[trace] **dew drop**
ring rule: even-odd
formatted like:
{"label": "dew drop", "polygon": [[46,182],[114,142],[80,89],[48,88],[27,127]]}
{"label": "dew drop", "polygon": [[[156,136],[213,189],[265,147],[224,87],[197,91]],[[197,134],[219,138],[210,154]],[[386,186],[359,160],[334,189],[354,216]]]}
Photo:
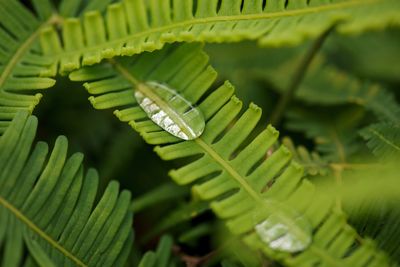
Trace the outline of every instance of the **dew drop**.
{"label": "dew drop", "polygon": [[267,218],[267,219],[255,226],[256,232],[263,242],[267,244],[271,249],[281,251],[288,252],[292,253],[302,251],[308,247],[312,241],[311,236],[311,227],[308,222],[301,215],[295,218],[290,225],[283,223],[281,219],[277,215],[273,214]]}
{"label": "dew drop", "polygon": [[136,89],[134,95],[138,103],[152,121],[171,134],[184,140],[191,140],[197,138],[203,133],[205,126],[205,120],[203,115],[200,110],[185,99],[175,90],[164,84],[154,81],[144,83],[140,83]]}

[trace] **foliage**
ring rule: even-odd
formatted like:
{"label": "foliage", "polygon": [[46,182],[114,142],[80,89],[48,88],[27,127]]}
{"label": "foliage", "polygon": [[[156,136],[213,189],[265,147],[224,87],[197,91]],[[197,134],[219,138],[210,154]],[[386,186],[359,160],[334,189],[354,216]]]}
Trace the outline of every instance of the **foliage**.
{"label": "foliage", "polygon": [[[394,0],[378,1],[367,1],[353,0],[345,2],[338,0],[327,2],[322,0],[312,1],[272,1],[268,3],[260,0],[255,1],[223,0],[184,1],[180,0],[170,1],[159,1],[127,0],[120,4],[109,5],[104,19],[100,13],[95,11],[86,13],[82,22],[76,19],[67,19],[64,24],[62,36],[64,47],[60,43],[55,41],[55,31],[46,27],[42,40],[45,54],[50,54],[60,60],[62,72],[79,68],[81,56],[83,65],[91,65],[99,62],[103,59],[119,55],[130,55],[162,48],[165,43],[180,41],[192,42],[197,41],[209,41],[214,42],[239,41],[245,39],[258,39],[261,45],[269,45],[298,44],[306,38],[317,36],[335,24],[340,23],[339,31],[353,33],[368,29],[380,28],[389,23],[398,24],[399,20],[396,12],[399,7],[399,2]],[[95,28],[95,31],[88,30]]]}
{"label": "foliage", "polygon": [[[96,171],[90,168],[85,176],[82,165],[82,154],[76,153],[66,160],[66,155],[68,143],[66,138],[62,136],[57,139],[50,157],[47,160],[48,147],[46,143],[38,142],[32,150],[32,144],[37,126],[37,118],[32,116],[28,117],[26,112],[16,114],[14,121],[1,138],[1,195],[0,200],[1,204],[2,234],[5,244],[2,266],[15,266],[22,260],[23,250],[22,238],[27,239],[27,246],[32,256],[40,266],[58,266],[62,265],[73,266],[85,266],[89,263],[104,266],[110,266],[119,265],[125,261],[130,248],[132,244],[131,215],[128,209],[130,201],[130,192],[125,190],[118,196],[118,182],[111,182],[95,207],[94,204],[98,183],[98,176]],[[28,265],[32,258],[26,258]]]}
{"label": "foliage", "polygon": [[[400,2],[396,0],[288,0],[170,0],[16,1],[0,0],[0,179],[0,266],[262,266],[398,266],[400,257],[398,164],[400,159],[400,112],[398,86],[399,55],[398,44]],[[206,127],[200,137],[186,141],[170,134],[142,109],[134,93],[141,92],[159,109],[165,110],[178,128],[192,118],[191,111],[200,111],[195,120]],[[35,140],[36,136],[56,143],[48,157],[48,144]],[[164,85],[168,96],[149,86],[150,82]],[[95,165],[100,173],[91,168],[85,172],[83,165]],[[167,170],[173,168],[168,174],[177,185],[166,180]],[[120,124],[110,116],[110,108],[119,120]],[[87,106],[87,96],[94,109]],[[280,139],[278,128],[286,137]]]}

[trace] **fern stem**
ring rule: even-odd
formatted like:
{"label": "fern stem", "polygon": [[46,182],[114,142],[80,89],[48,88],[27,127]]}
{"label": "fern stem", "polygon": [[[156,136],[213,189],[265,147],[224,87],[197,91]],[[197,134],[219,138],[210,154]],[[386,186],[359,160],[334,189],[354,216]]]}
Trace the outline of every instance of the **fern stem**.
{"label": "fern stem", "polygon": [[116,61],[113,59],[108,59],[109,63],[113,65],[117,71],[121,73],[121,75],[125,77],[129,82],[136,87],[140,84],[140,81],[134,77],[134,76],[129,73],[129,71]]}
{"label": "fern stem", "polygon": [[285,110],[293,98],[296,92],[304,78],[307,70],[311,63],[313,59],[318,52],[329,35],[335,27],[334,25],[321,34],[315,41],[310,48],[300,63],[298,68],[295,72],[286,92],[282,95],[271,117],[271,124],[277,127],[281,120]]}

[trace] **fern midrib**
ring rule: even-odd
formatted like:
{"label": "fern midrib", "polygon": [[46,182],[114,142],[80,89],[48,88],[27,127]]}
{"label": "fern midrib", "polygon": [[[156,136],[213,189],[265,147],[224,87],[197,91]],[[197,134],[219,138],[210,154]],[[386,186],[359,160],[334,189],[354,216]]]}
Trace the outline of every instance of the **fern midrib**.
{"label": "fern midrib", "polygon": [[52,16],[46,21],[38,27],[36,31],[31,34],[29,38],[27,38],[17,50],[10,60],[7,64],[3,72],[1,73],[0,78],[0,88],[2,87],[5,82],[12,72],[15,66],[19,63],[21,59],[29,49],[40,33],[42,29],[48,26],[59,22],[60,20],[59,16],[55,14]]}
{"label": "fern midrib", "polygon": [[188,124],[184,121],[178,113],[170,107],[169,106],[167,102],[156,94],[152,92],[150,88],[144,84],[141,84],[135,88],[140,91],[152,100],[159,106],[161,110],[164,110],[169,117],[178,125],[179,129],[183,132],[188,136],[194,136],[195,134]]}
{"label": "fern midrib", "polygon": [[365,95],[357,96],[356,96],[353,101],[350,97],[349,102],[355,102],[355,103],[373,111],[374,112],[384,116],[391,121],[396,124],[400,123],[399,119],[399,115],[392,111],[388,106],[383,103],[379,99],[380,93],[381,95],[385,92],[381,87],[374,85],[376,86],[371,86],[367,91]]}
{"label": "fern midrib", "polygon": [[45,240],[51,245],[58,250],[68,258],[79,266],[83,267],[87,267],[89,265],[84,264],[81,260],[76,257],[70,252],[53,239],[43,231],[33,222],[28,218],[19,210],[1,196],[0,197],[0,204],[4,206],[4,207],[12,212],[15,216],[17,218],[24,223],[33,231],[39,235],[39,236]]}
{"label": "fern midrib", "polygon": [[[225,160],[210,146],[200,137],[193,140],[197,144],[202,148],[204,152],[211,156],[214,160],[234,178],[247,193],[257,203],[261,205],[266,209],[278,216],[282,221],[288,225],[292,226],[295,231],[302,237],[309,235],[300,228],[289,218],[278,209],[275,209],[273,205],[268,205],[269,201],[263,198],[260,193],[256,192],[246,181],[244,177],[240,174]],[[114,60],[110,59],[109,62],[114,66],[116,70],[120,72],[122,76],[126,78],[132,85],[137,86],[140,82],[137,78],[132,75],[126,68]],[[311,243],[308,248],[314,253],[325,259],[325,261],[330,263],[330,266],[337,267],[342,267],[342,265],[337,264],[335,259],[333,259],[331,255],[327,254],[326,251],[318,247]]]}
{"label": "fern midrib", "polygon": [[379,132],[373,129],[369,129],[371,132],[372,133],[382,140],[385,143],[389,146],[390,146],[394,149],[400,152],[400,146],[398,146],[389,140],[383,135]]}
{"label": "fern midrib", "polygon": [[[299,234],[304,236],[308,234],[305,233],[293,223],[291,219],[287,217],[277,209],[274,209],[273,206],[268,205],[268,201],[265,199],[250,186],[240,174],[215,151],[205,142],[200,137],[194,140],[197,144],[217,162],[236,180],[257,203],[263,206],[267,210],[276,215],[278,215],[281,220],[291,226],[295,228]],[[326,254],[324,250],[314,245],[312,242],[308,248],[314,253],[325,259],[325,261],[336,267],[342,267],[343,265],[337,263],[337,261],[328,254]]]}
{"label": "fern midrib", "polygon": [[[259,202],[263,202],[262,198],[251,187],[232,167],[228,164],[210,147],[200,138],[194,140],[199,146],[203,148],[204,151],[208,153],[225,169],[234,177],[251,196]],[[114,60],[111,59],[110,62],[130,83],[136,87],[140,84],[140,81],[133,76],[128,70]],[[159,99],[159,97],[150,91],[150,93],[148,89],[143,92],[152,96],[152,98]]]}
{"label": "fern midrib", "polygon": [[244,188],[247,193],[260,204],[265,202],[264,201],[263,199],[260,195],[260,194],[255,191],[236,170],[228,163],[211,147],[210,147],[201,137],[194,140],[201,148],[217,162],[240,184],[242,188]]}
{"label": "fern midrib", "polygon": [[69,51],[65,51],[53,54],[54,57],[58,58],[65,56],[75,55],[77,53],[83,54],[100,50],[106,47],[122,44],[135,38],[144,37],[154,33],[161,33],[170,31],[176,28],[182,28],[191,26],[211,23],[240,21],[253,20],[257,20],[279,18],[295,16],[340,9],[360,5],[368,5],[383,2],[383,0],[351,0],[346,2],[323,5],[323,6],[310,7],[293,10],[288,10],[271,13],[243,14],[239,15],[219,16],[200,18],[195,18],[188,20],[173,23],[163,26],[151,28],[143,31],[112,40],[110,40],[102,44]]}
{"label": "fern midrib", "polygon": [[[253,189],[240,174],[215,151],[206,143],[200,138],[193,139],[198,145],[226,170],[255,201],[259,204],[263,205],[266,209],[270,210],[276,214],[281,215],[283,221],[291,225],[293,224],[291,220],[279,212],[279,210],[273,209],[270,206],[266,205],[266,200],[262,198],[262,196]],[[141,89],[139,85],[141,82],[135,77],[123,66],[111,58],[109,61],[116,69],[118,71],[134,86],[139,89],[146,94],[150,95],[154,98],[159,100],[160,98],[155,94],[150,91],[147,87]],[[301,230],[300,231],[300,235],[306,235]]]}
{"label": "fern midrib", "polygon": [[190,136],[192,133],[189,132],[190,126],[182,119],[181,119],[179,114],[169,107],[165,100],[164,100],[154,93],[145,84],[140,82],[136,78],[129,74],[129,72],[121,65],[114,60],[109,58],[109,62],[126,78],[133,84],[135,85],[135,89],[141,92],[148,97],[153,101],[158,104],[161,109],[165,111],[170,116],[172,120],[176,122],[179,127],[186,135]]}

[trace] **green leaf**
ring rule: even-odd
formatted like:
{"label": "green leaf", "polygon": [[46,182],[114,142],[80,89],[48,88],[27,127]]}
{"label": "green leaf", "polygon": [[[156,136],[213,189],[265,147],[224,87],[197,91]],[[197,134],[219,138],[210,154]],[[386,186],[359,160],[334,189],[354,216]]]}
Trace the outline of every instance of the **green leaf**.
{"label": "green leaf", "polygon": [[189,243],[196,240],[200,237],[213,234],[212,233],[212,225],[208,223],[204,223],[191,227],[191,228],[180,235],[178,241],[181,243]]}
{"label": "green leaf", "polygon": [[169,88],[167,84],[161,84],[157,82],[152,81],[142,84],[138,84],[135,93],[135,97],[140,106],[152,121],[171,134],[179,138],[186,140],[191,140],[200,136],[204,130],[205,124],[204,118],[200,111],[189,102],[177,93],[173,88]]}
{"label": "green leaf", "polygon": [[[318,55],[310,66],[304,78],[295,93],[295,99],[305,103],[320,106],[333,106],[343,104],[353,104],[364,108],[374,113],[378,119],[396,124],[400,123],[400,106],[396,101],[395,94],[382,85],[358,78],[353,74],[344,71],[335,66],[322,55]],[[205,50],[210,51],[211,60],[214,66],[226,77],[233,78],[235,82],[241,84],[248,89],[250,83],[258,82],[259,91],[268,92],[269,87],[281,93],[286,91],[291,81],[292,76],[298,68],[301,59],[307,48],[306,46],[302,46],[283,48],[269,48],[261,49],[250,43],[241,43],[236,45],[228,44],[207,46]],[[254,97],[254,89],[250,93]],[[259,97],[268,98],[265,95]]]}
{"label": "green leaf", "polygon": [[[25,239],[29,239],[28,247],[33,256],[40,264],[48,266],[46,262],[53,261],[55,266],[60,266],[65,264],[69,266],[116,266],[117,262],[124,261],[132,243],[132,217],[129,211],[130,194],[127,190],[118,194],[119,184],[114,181],[109,184],[99,202],[95,204],[98,182],[98,176],[96,171],[90,168],[84,176],[82,164],[83,156],[79,152],[67,158],[67,151],[68,143],[66,138],[62,136],[57,139],[51,155],[47,158],[48,149],[47,144],[40,142],[32,147],[37,125],[37,119],[33,116],[28,116],[27,112],[19,112],[0,140],[0,218],[8,218],[8,223],[2,222],[1,227],[4,231],[14,233],[13,239],[0,240],[7,247],[12,246],[14,251],[5,249],[3,259],[11,259],[14,254],[20,256],[21,246],[15,243],[22,239],[22,227],[27,227]],[[18,264],[10,263],[4,266],[15,266]]]}
{"label": "green leaf", "polygon": [[153,226],[149,233],[142,238],[147,241],[159,234],[186,221],[189,221],[194,218],[209,210],[209,203],[202,201],[195,201],[190,203],[179,206],[168,213],[158,222]]}
{"label": "green leaf", "polygon": [[2,227],[2,238],[0,238],[0,244],[2,244],[3,252],[1,262],[1,266],[20,266],[23,256],[24,250],[23,246],[22,227],[18,222],[16,218],[5,212],[5,209],[0,205],[0,218],[2,219],[0,227]]}
{"label": "green leaf", "polygon": [[158,203],[184,197],[189,194],[186,188],[178,186],[172,183],[168,182],[157,187],[143,194],[136,198],[132,202],[132,206],[131,208],[134,213],[137,213]]}
{"label": "green leaf", "polygon": [[400,200],[400,188],[398,185],[398,161],[391,164],[385,163],[376,164],[372,163],[366,164],[357,169],[342,171],[342,181],[339,186],[335,186],[329,181],[334,181],[335,177],[330,177],[319,183],[319,190],[325,194],[339,195],[341,204],[348,215],[350,223],[358,230],[360,235],[372,237],[379,247],[387,252],[395,261],[399,261],[400,252],[399,211],[397,207]]}
{"label": "green leaf", "polygon": [[[153,0],[148,2],[141,0],[126,0],[122,2],[110,5],[104,18],[98,11],[92,11],[85,14],[82,20],[73,18],[65,20],[63,27],[62,40],[52,46],[47,45],[55,40],[57,34],[55,29],[49,27],[43,31],[42,40],[44,52],[56,58],[60,62],[62,74],[78,68],[82,65],[91,65],[99,62],[103,59],[121,55],[131,55],[163,48],[166,43],[181,42],[205,41],[210,42],[233,42],[247,39],[256,40],[262,45],[272,45],[276,46],[295,45],[310,37],[315,37],[339,22],[338,31],[346,33],[358,33],[367,29],[378,29],[390,24],[399,24],[398,13],[400,6],[397,0],[352,0],[346,1],[336,0],[332,1],[318,0],[314,1],[296,0],[289,1],[271,0],[266,5],[265,1],[242,0],[203,0],[199,1],[187,0]],[[61,43],[65,44],[61,51]]]}
{"label": "green leaf", "polygon": [[[86,81],[85,87],[92,95],[89,99],[95,108],[100,109],[114,108],[117,117],[135,128],[148,143],[158,145],[154,150],[165,160],[184,158],[190,161],[177,169],[170,172],[171,177],[180,185],[191,184],[194,194],[200,198],[211,202],[210,206],[217,216],[224,220],[231,232],[241,237],[249,247],[260,250],[269,257],[279,260],[289,266],[311,266],[318,264],[329,266],[362,266],[367,263],[371,265],[389,266],[386,256],[374,246],[373,242],[365,239],[360,243],[356,242],[357,233],[347,224],[344,215],[335,210],[332,199],[316,192],[313,184],[303,178],[303,169],[291,160],[291,154],[287,148],[282,146],[266,157],[268,149],[277,141],[278,133],[271,125],[260,132],[253,132],[260,118],[261,109],[253,104],[241,114],[242,102],[233,95],[234,87],[228,82],[216,88],[212,87],[217,73],[207,65],[207,57],[196,43],[178,46],[168,46],[161,51],[146,53],[130,58],[121,58],[110,64],[104,64],[84,69],[71,73],[70,78],[77,81]],[[152,122],[138,105],[133,95],[137,83],[132,81],[144,82],[150,80],[167,83],[192,103],[196,104],[202,112],[206,120],[206,127],[204,132],[198,139],[183,141],[171,135]],[[296,219],[300,216],[306,220],[313,232],[311,244],[302,251],[293,254],[273,249],[263,242],[255,231],[255,226],[272,216],[299,236],[305,237],[310,234]]]}
{"label": "green leaf", "polygon": [[156,263],[157,260],[155,252],[151,251],[147,252],[146,253],[141,260],[138,266],[141,267],[154,267]]}
{"label": "green leaf", "polygon": [[356,108],[336,108],[329,112],[312,112],[306,108],[299,108],[297,109],[293,109],[287,112],[287,121],[286,125],[288,129],[305,133],[306,137],[313,139],[316,145],[316,150],[329,162],[338,162],[343,163],[350,162],[348,161],[363,148],[362,143],[356,131],[356,128],[365,113],[361,110]]}
{"label": "green leaf", "polygon": [[[37,17],[21,3],[17,1],[0,1],[0,38],[1,42],[0,51],[0,135],[2,135],[10,124],[16,113],[21,110],[27,110],[31,112],[38,103],[42,95],[35,90],[48,88],[54,86],[55,80],[44,77],[40,77],[44,71],[48,71],[48,66],[52,63],[51,59],[38,55],[39,34],[42,29],[55,22],[58,18],[52,17],[47,12],[39,13],[40,17]],[[49,7],[49,3],[41,1],[40,7],[37,1],[33,2],[35,10],[44,10]],[[53,76],[57,73],[52,72]]]}
{"label": "green leaf", "polygon": [[[331,106],[341,104],[355,104],[373,112],[379,119],[393,123],[400,123],[400,107],[396,101],[393,93],[378,84],[374,84],[370,82],[361,80],[327,63],[326,59],[320,57],[312,65],[300,87],[296,93],[296,98],[305,102],[317,105],[326,105]],[[264,72],[267,79],[275,85],[279,89],[283,91],[287,88],[287,80],[286,80],[288,69],[294,70],[296,66],[296,61],[292,59],[282,63],[274,69],[269,69]]]}
{"label": "green leaf", "polygon": [[24,239],[30,253],[40,267],[56,267],[56,265],[49,257],[39,243],[26,233],[24,237],[26,238]]}
{"label": "green leaf", "polygon": [[[0,15],[1,19],[0,24],[0,135],[2,135],[10,124],[16,113],[21,110],[27,110],[31,113],[42,97],[42,94],[36,91],[53,87],[55,80],[48,77],[54,77],[57,73],[57,66],[54,62],[54,58],[43,55],[43,51],[40,46],[40,40],[39,36],[42,31],[52,25],[58,25],[62,24],[62,18],[54,7],[50,0],[32,0],[32,11],[25,5],[27,1],[14,1],[0,0]],[[85,2],[74,0],[63,0],[60,5],[62,15],[74,15],[79,11],[95,9],[100,11],[110,2],[105,0],[99,1],[91,1]],[[42,46],[45,48],[50,47],[57,49],[53,46],[57,43],[57,39],[49,39],[47,43]]]}
{"label": "green leaf", "polygon": [[169,262],[172,250],[173,240],[171,236],[167,235],[166,235],[161,238],[156,251],[157,263],[157,265],[155,266],[162,267],[167,267]]}
{"label": "green leaf", "polygon": [[400,124],[394,125],[396,124],[384,123],[377,123],[369,126],[365,128],[360,132],[363,138],[367,141],[367,145],[377,157],[383,161],[393,161],[395,162],[400,160]]}
{"label": "green leaf", "polygon": [[328,164],[325,160],[321,158],[319,154],[315,152],[310,152],[303,146],[295,147],[292,140],[288,137],[284,137],[282,140],[282,144],[284,144],[290,150],[293,155],[294,160],[298,162],[303,166],[307,173],[307,174],[312,176],[319,175],[326,176],[330,171]]}
{"label": "green leaf", "polygon": [[172,237],[168,235],[163,235],[165,236],[162,236],[159,242],[157,247],[156,252],[150,251],[146,252],[139,264],[139,267],[165,267],[170,266],[170,261],[172,250],[173,241]]}

